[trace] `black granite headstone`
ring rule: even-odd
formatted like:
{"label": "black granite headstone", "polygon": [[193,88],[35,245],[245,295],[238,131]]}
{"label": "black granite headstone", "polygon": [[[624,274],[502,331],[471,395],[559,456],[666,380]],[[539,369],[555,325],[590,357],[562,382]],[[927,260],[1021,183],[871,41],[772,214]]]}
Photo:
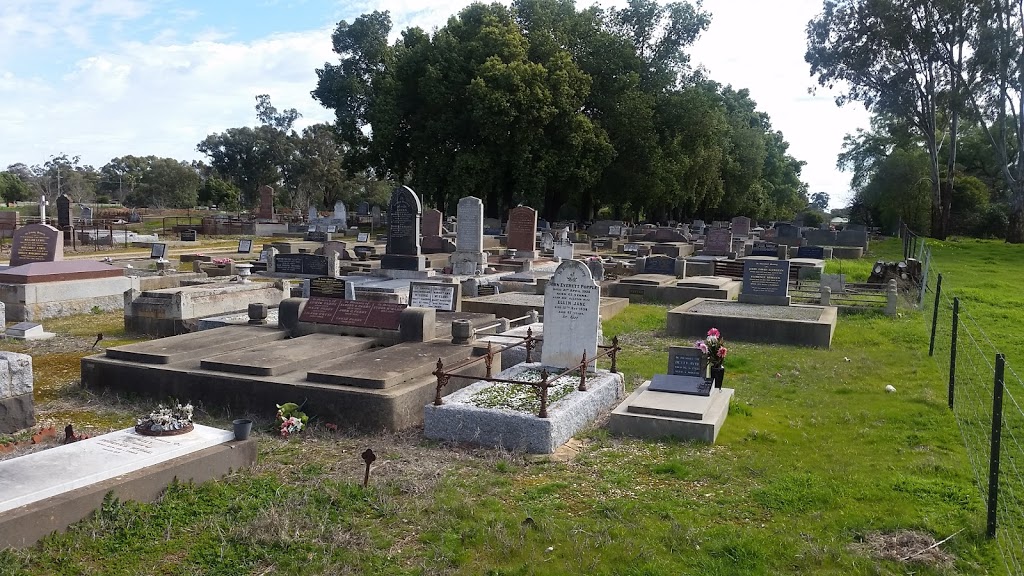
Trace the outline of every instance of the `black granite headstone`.
{"label": "black granite headstone", "polygon": [[70,199],[67,195],[63,194],[56,199],[57,209],[58,228],[63,229],[66,227],[71,226],[71,203]]}
{"label": "black granite headstone", "polygon": [[706,380],[702,377],[683,376],[664,374],[655,374],[652,378],[651,383],[648,388],[649,391],[674,393],[708,397],[706,396],[710,396],[714,381]]}
{"label": "black granite headstone", "polygon": [[698,349],[693,347],[671,346],[669,349],[668,373],[671,375],[699,377],[703,378],[706,374],[706,355]]}
{"label": "black granite headstone", "polygon": [[318,242],[324,242],[328,241],[328,233],[314,230],[311,230],[306,232],[304,239],[305,241]]}
{"label": "black granite headstone", "polygon": [[310,292],[310,297],[345,298],[346,282],[341,279],[330,277],[318,277],[309,280]]}
{"label": "black granite headstone", "polygon": [[179,236],[180,241],[197,242],[197,230],[187,230],[181,232]]}
{"label": "black granite headstone", "polygon": [[802,246],[798,248],[796,258],[820,259],[824,259],[824,248],[821,246]]}
{"label": "black granite headstone", "polygon": [[294,254],[278,254],[274,260],[274,267],[275,273],[326,276],[328,275],[327,259],[325,256],[305,253],[298,253]]}
{"label": "black granite headstone", "polygon": [[151,252],[150,259],[161,259],[165,257],[167,245],[163,243],[152,243],[151,246]]}
{"label": "black granite headstone", "polygon": [[239,242],[237,252],[242,253],[251,253],[252,249],[252,239],[240,239]]}
{"label": "black granite headstone", "polygon": [[414,191],[407,186],[401,186],[392,192],[388,213],[388,236],[386,253],[390,255],[406,255],[417,256],[421,255],[420,246],[420,220],[422,209],[420,201]]}
{"label": "black granite headstone", "polygon": [[749,303],[779,305],[789,305],[788,280],[789,282],[790,260],[760,260],[746,259],[744,263],[743,281],[739,301]]}
{"label": "black granite headstone", "polygon": [[777,243],[765,242],[754,243],[751,253],[751,256],[763,256],[778,257],[778,247]]}
{"label": "black granite headstone", "polygon": [[650,274],[661,274],[675,276],[676,272],[676,259],[671,257],[665,256],[656,255],[647,257],[645,264],[643,273]]}

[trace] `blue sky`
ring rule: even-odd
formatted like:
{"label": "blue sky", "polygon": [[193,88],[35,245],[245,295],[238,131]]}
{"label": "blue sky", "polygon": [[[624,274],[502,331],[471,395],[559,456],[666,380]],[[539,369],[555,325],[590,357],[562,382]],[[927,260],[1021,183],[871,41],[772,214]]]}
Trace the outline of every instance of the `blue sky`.
{"label": "blue sky", "polygon": [[[430,31],[467,4],[467,0],[362,0],[355,2],[317,0],[0,0],[0,169],[18,161],[35,165],[64,152],[98,168],[116,156],[153,154],[186,160],[202,158],[194,146],[208,134],[255,123],[255,94],[268,93],[277,108],[297,108],[303,115],[298,127],[331,120],[333,113],[322,108],[309,95],[316,82],[315,68],[335,59],[329,37],[337,22],[375,9],[390,10],[397,31],[414,24]],[[847,200],[849,177],[833,167],[844,134],[868,125],[868,115],[859,107],[836,108],[833,95],[821,90],[812,96],[806,91],[814,84],[803,61],[805,24],[821,9],[821,0],[704,0],[704,7],[713,14],[712,25],[690,52],[695,63],[705,66],[716,81],[751,90],[751,95],[791,144],[790,153],[808,163],[803,172],[812,192],[827,191],[837,207]],[[619,4],[623,0],[604,0],[603,5]]]}

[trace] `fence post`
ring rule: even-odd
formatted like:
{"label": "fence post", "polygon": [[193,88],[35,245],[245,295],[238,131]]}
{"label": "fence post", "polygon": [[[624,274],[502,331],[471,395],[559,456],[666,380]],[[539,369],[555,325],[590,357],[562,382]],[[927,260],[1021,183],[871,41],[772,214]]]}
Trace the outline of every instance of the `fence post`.
{"label": "fence post", "polygon": [[959,309],[960,303],[958,297],[955,297],[953,303],[952,331],[951,342],[948,394],[948,404],[951,411],[954,407],[956,362],[959,315]]}
{"label": "fence post", "polygon": [[542,368],[541,376],[542,380],[540,384],[541,388],[540,393],[540,409],[538,415],[539,418],[547,418],[548,416],[547,410],[548,394],[548,381],[549,375],[546,368]]}
{"label": "fence post", "polygon": [[991,436],[990,461],[988,500],[987,535],[989,539],[996,536],[1000,454],[1003,391],[1004,387],[1004,366],[1005,362],[1003,354],[996,354],[996,360],[993,399],[992,427]]}
{"label": "fence post", "polygon": [[942,274],[938,273],[937,282],[935,292],[935,298],[933,312],[929,350],[929,357],[933,356],[935,341],[937,323],[937,319],[940,302],[942,283]]}

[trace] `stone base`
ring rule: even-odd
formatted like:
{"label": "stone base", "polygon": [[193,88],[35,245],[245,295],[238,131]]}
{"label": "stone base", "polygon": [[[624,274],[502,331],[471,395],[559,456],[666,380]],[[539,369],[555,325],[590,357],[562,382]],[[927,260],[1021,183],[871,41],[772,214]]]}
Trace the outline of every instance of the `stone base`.
{"label": "stone base", "polygon": [[[623,394],[623,374],[601,370],[587,377],[587,392],[576,391],[548,407],[548,418],[540,418],[533,414],[507,410],[481,408],[467,403],[475,392],[492,385],[509,386],[480,381],[444,398],[442,406],[426,405],[424,412],[424,436],[435,440],[470,443],[538,454],[550,454],[612,407]],[[539,363],[517,365],[494,376],[498,378],[507,378],[530,368],[540,369]]]}
{"label": "stone base", "polygon": [[427,269],[425,256],[421,255],[402,255],[386,254],[381,257],[381,269],[423,271]]}
{"label": "stone base", "polygon": [[841,247],[837,246],[832,248],[832,257],[836,259],[859,259],[863,257],[864,253],[864,248],[860,247],[851,247],[845,246]]}
{"label": "stone base", "polygon": [[684,440],[694,440],[713,444],[727,416],[729,405],[735,390],[727,388],[713,389],[709,397],[649,391],[650,380],[639,387],[614,410],[608,421],[608,428],[614,434],[647,438],[660,438],[669,437]]}
{"label": "stone base", "polygon": [[384,268],[382,263],[382,267],[373,271],[375,275],[379,275],[385,278],[396,279],[423,279],[433,277],[437,275],[436,271],[428,269],[417,270],[395,269],[390,269]]}
{"label": "stone base", "polygon": [[737,298],[738,302],[757,305],[782,306],[789,306],[791,303],[791,296],[781,296],[753,295],[751,294],[741,294]]}
{"label": "stone base", "polygon": [[4,399],[0,399],[0,434],[10,434],[30,427],[35,424],[34,411],[33,395],[30,391],[29,393]]}
{"label": "stone base", "polygon": [[129,289],[139,289],[141,281],[138,277],[111,277],[22,284],[0,284],[0,300],[6,305],[6,321],[39,321],[51,318],[90,313],[95,309],[104,311],[121,310],[124,305],[123,293]]}
{"label": "stone base", "polygon": [[149,502],[157,500],[173,480],[200,483],[222,477],[233,471],[251,466],[256,461],[257,445],[254,439],[225,443],[77,489],[0,514],[0,548],[26,548],[52,532],[63,530],[72,524],[88,517],[101,506],[107,493],[112,492],[117,499]]}
{"label": "stone base", "polygon": [[829,348],[837,319],[837,308],[829,306],[798,305],[784,306],[759,305],[699,298],[671,310],[667,313],[667,331],[669,335],[690,338],[704,336],[711,327],[718,328],[727,340],[733,340],[760,343]]}
{"label": "stone base", "polygon": [[453,274],[462,275],[474,276],[483,272],[487,265],[487,255],[482,252],[463,252],[457,251],[450,256],[450,263],[453,270]]}

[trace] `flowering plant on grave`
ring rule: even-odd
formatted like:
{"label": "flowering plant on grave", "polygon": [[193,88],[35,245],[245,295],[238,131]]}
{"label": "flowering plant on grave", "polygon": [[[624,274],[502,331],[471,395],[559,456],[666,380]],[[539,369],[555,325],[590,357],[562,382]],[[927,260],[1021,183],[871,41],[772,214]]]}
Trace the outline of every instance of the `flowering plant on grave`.
{"label": "flowering plant on grave", "polygon": [[724,345],[724,341],[719,330],[715,328],[711,328],[704,339],[695,342],[695,347],[699,349],[706,357],[709,366],[720,367],[724,364],[724,360],[729,350]]}
{"label": "flowering plant on grave", "polygon": [[219,265],[225,265],[229,264],[233,262],[233,259],[229,258],[214,258],[210,261],[214,264]]}
{"label": "flowering plant on grave", "polygon": [[179,403],[172,407],[166,407],[159,405],[157,410],[153,411],[146,417],[137,419],[137,426],[152,432],[163,432],[179,430],[186,428],[193,423],[193,406],[189,403],[183,406]]}
{"label": "flowering plant on grave", "polygon": [[280,435],[286,438],[290,435],[300,432],[304,429],[308,421],[308,416],[300,410],[300,406],[294,403],[287,403],[283,405],[277,405],[278,410],[277,414],[278,426]]}

